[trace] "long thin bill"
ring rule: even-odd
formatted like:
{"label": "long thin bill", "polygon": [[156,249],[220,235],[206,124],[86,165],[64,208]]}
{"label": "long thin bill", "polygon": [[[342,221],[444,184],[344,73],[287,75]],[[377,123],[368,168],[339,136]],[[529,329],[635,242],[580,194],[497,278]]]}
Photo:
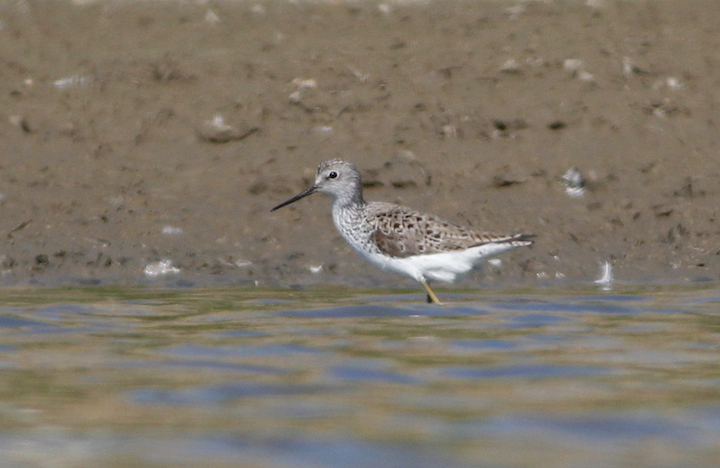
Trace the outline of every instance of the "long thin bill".
{"label": "long thin bill", "polygon": [[279,209],[312,194],[316,192],[317,188],[313,186],[308,189],[295,196],[288,200],[276,206],[270,210],[271,212]]}

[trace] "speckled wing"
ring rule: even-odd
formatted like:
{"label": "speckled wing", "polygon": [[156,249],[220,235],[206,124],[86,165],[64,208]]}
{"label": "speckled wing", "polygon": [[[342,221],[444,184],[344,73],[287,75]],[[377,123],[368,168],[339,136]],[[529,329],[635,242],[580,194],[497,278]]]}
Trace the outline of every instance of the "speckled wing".
{"label": "speckled wing", "polygon": [[401,258],[417,255],[438,253],[461,250],[490,243],[510,243],[514,246],[522,246],[531,244],[530,235],[524,235],[498,236],[486,233],[479,233],[442,220],[438,218],[403,207],[395,205],[375,202],[367,216],[367,222],[374,227],[371,236],[371,241],[375,243],[381,252],[391,256]]}

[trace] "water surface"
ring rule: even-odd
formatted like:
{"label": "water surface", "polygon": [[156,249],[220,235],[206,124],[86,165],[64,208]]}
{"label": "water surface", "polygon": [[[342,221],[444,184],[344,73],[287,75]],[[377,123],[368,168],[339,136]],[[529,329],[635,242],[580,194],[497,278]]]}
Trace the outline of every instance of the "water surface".
{"label": "water surface", "polygon": [[190,289],[186,290],[112,289],[19,290],[0,292],[0,455],[3,467],[227,466],[270,467],[304,466],[321,467],[591,467],[602,466],[669,467],[716,466],[720,455],[720,288],[645,287],[605,292],[594,289],[495,291],[484,294],[455,294],[441,307],[421,303],[421,296],[335,288],[300,291],[247,289]]}

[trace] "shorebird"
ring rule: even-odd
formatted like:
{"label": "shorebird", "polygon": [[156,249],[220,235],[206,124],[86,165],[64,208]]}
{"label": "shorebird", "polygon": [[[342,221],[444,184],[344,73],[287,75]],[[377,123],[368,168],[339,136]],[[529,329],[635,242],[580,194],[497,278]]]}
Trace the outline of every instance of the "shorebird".
{"label": "shorebird", "polygon": [[467,273],[482,260],[514,248],[531,245],[533,235],[522,234],[508,235],[497,235],[475,231],[442,220],[432,215],[394,204],[382,202],[366,202],[363,197],[361,178],[356,166],[342,159],[333,159],[320,163],[313,186],[271,209],[276,210],[317,192],[333,196],[332,215],[335,226],[349,245],[371,263],[381,268],[410,276],[419,282],[425,289],[428,303],[441,303],[428,284],[428,280],[453,282],[458,274]]}

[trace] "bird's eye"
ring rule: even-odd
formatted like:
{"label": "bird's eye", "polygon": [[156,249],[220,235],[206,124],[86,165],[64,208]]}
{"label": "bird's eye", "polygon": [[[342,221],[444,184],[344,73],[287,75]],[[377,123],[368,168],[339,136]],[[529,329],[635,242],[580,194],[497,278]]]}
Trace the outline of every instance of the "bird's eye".
{"label": "bird's eye", "polygon": [[338,174],[336,171],[333,171],[329,173],[327,177],[329,178],[327,179],[332,179],[337,178]]}

